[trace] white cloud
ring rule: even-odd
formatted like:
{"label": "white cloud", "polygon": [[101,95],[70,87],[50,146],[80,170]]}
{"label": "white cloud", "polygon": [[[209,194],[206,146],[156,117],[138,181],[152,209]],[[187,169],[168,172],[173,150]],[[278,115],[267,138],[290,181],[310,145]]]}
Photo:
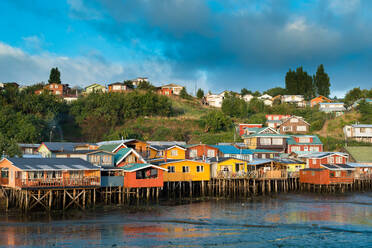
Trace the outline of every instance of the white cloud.
{"label": "white cloud", "polygon": [[301,17],[302,18],[298,18],[291,22],[287,23],[286,28],[287,31],[298,31],[302,32],[306,31],[307,28],[308,30],[308,24],[307,26],[305,18]]}
{"label": "white cloud", "polygon": [[355,12],[360,6],[360,0],[329,0],[328,7],[334,14],[349,14]]}
{"label": "white cloud", "polygon": [[88,7],[88,5],[83,1],[85,0],[67,0],[68,5],[69,3],[70,8],[70,12],[71,16],[75,17],[80,19],[89,20],[101,19],[102,17],[101,13],[95,9],[93,8]]}
{"label": "white cloud", "polygon": [[175,82],[187,86],[189,90],[193,89],[196,81],[199,87],[207,88],[206,81],[206,72],[197,72],[194,76],[195,80],[184,80],[174,77],[172,68],[170,64],[164,61],[151,60],[135,63],[130,61],[126,62],[109,62],[98,54],[98,51],[94,51],[86,56],[71,57],[65,56],[61,56],[44,51],[38,54],[34,55],[28,53],[19,48],[13,47],[0,41],[0,82],[6,82],[15,81],[24,84],[31,84],[43,81],[47,82],[51,67],[58,67],[61,72],[61,79],[63,83],[67,83],[73,86],[79,86],[83,87],[93,83],[97,83],[106,84],[117,81],[122,81],[141,76],[145,76],[149,77],[150,81],[156,85],[159,85],[168,82]]}

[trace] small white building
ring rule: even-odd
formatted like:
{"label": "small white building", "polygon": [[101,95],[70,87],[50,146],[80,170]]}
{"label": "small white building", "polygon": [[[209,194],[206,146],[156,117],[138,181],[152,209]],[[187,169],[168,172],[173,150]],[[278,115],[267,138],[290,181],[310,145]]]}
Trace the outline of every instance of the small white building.
{"label": "small white building", "polygon": [[229,92],[228,91],[224,91],[219,94],[209,94],[209,92],[206,96],[206,102],[207,102],[209,106],[220,108],[222,107],[222,103],[225,97],[225,94]]}
{"label": "small white building", "polygon": [[254,96],[250,94],[247,94],[243,96],[242,99],[246,102],[250,102],[254,97]]}
{"label": "small white building", "polygon": [[131,80],[134,87],[138,87],[138,85],[142,82],[149,82],[148,78],[146,77],[139,77],[134,79],[132,80]]}
{"label": "small white building", "polygon": [[265,94],[257,98],[263,101],[265,105],[270,106],[272,106],[273,100],[272,101],[272,96],[268,95],[269,94]]}
{"label": "small white building", "polygon": [[336,113],[336,117],[337,116],[343,115],[346,110],[344,103],[340,102],[334,102],[330,103],[319,103],[319,110],[323,112],[330,113]]}
{"label": "small white building", "polygon": [[346,138],[348,139],[352,139],[357,141],[362,142],[372,143],[372,124],[356,124],[352,125],[346,125],[343,130]]}
{"label": "small white building", "polygon": [[283,95],[281,101],[283,103],[294,104],[298,106],[299,107],[306,107],[306,103],[303,95]]}

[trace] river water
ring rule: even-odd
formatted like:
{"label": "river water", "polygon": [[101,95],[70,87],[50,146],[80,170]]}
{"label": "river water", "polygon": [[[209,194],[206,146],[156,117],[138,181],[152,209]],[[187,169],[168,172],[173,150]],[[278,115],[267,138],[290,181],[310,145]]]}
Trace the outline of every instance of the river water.
{"label": "river water", "polygon": [[85,212],[73,211],[66,216],[58,216],[34,215],[26,217],[21,217],[14,215],[4,215],[0,217],[0,246],[37,247],[41,246],[88,247],[241,247],[253,246],[258,247],[372,247],[372,193],[349,193],[351,194],[326,196],[311,194],[283,194],[275,196],[241,200],[212,200],[199,202],[176,204],[162,203],[140,207],[140,209],[102,208]]}

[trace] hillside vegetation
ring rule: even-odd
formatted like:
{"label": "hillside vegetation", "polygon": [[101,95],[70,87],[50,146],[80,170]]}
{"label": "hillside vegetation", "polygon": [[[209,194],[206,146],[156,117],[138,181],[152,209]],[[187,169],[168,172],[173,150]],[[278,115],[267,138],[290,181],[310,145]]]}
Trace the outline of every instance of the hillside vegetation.
{"label": "hillside vegetation", "polygon": [[152,89],[147,89],[134,90],[128,93],[116,93],[92,94],[82,97],[69,105],[61,98],[45,93],[36,96],[33,91],[39,86],[33,86],[21,91],[14,87],[8,86],[0,91],[0,151],[13,155],[18,153],[16,143],[38,143],[49,140],[56,141],[73,141],[96,142],[109,139],[136,138],[144,140],[181,140],[190,143],[205,143],[212,144],[223,142],[241,141],[235,131],[234,125],[238,123],[258,123],[265,124],[265,114],[283,114],[303,116],[311,125],[311,131],[321,136],[326,148],[336,149],[344,143],[342,129],[344,125],[356,122],[369,123],[372,119],[372,112],[369,104],[361,102],[358,110],[336,118],[331,114],[326,114],[315,108],[297,108],[292,105],[275,102],[272,107],[264,105],[262,101],[254,98],[248,103],[233,94],[227,95],[222,105],[222,110],[202,105],[200,100],[185,93],[180,96],[164,96],[154,93]]}

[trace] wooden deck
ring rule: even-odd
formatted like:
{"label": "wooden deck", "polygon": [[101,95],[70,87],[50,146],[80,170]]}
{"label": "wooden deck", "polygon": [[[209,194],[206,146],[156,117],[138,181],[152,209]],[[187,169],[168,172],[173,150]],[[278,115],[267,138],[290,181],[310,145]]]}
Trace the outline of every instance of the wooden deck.
{"label": "wooden deck", "polygon": [[46,179],[16,179],[15,186],[24,189],[31,188],[35,188],[39,189],[44,188],[68,188],[83,187],[81,188],[88,187],[99,187],[100,185],[100,178],[98,177],[86,177],[82,178],[70,178],[64,179],[66,178]]}

